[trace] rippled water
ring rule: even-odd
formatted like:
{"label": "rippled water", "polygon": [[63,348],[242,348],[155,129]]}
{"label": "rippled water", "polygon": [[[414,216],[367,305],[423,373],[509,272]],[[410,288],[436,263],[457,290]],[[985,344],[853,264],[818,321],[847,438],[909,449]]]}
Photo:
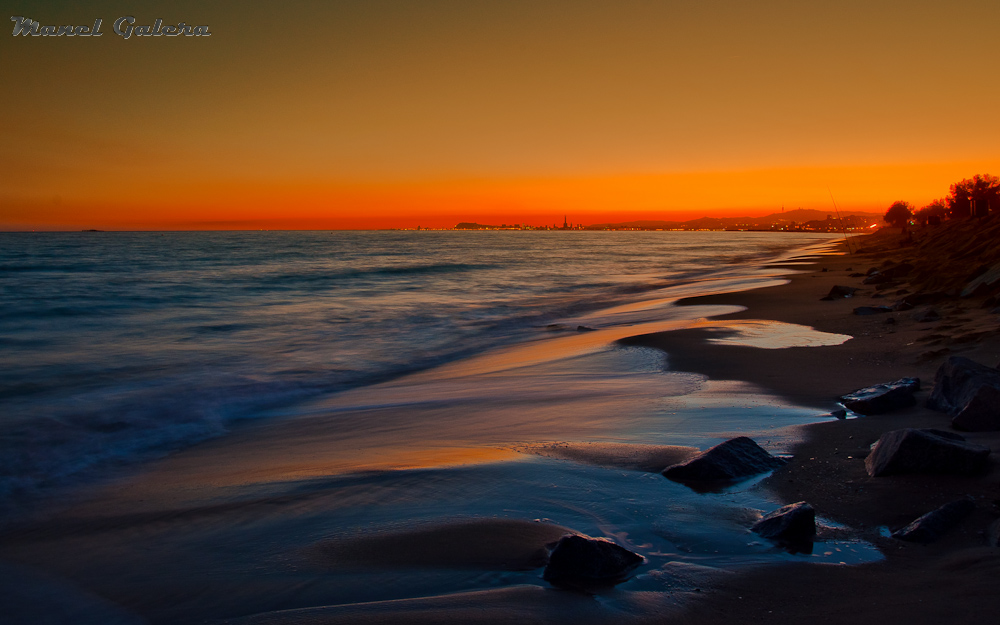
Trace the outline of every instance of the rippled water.
{"label": "rippled water", "polygon": [[756,278],[754,262],[807,243],[828,240],[828,235],[701,232],[384,232],[78,233],[0,233],[0,510],[42,490],[68,483],[108,467],[129,463],[226,432],[231,422],[275,413],[306,399],[380,381],[479,352],[485,348],[528,341],[545,333],[573,330],[580,321],[596,326],[623,325],[657,318],[656,295],[669,287],[674,295],[704,291],[706,282],[728,280],[729,290]]}

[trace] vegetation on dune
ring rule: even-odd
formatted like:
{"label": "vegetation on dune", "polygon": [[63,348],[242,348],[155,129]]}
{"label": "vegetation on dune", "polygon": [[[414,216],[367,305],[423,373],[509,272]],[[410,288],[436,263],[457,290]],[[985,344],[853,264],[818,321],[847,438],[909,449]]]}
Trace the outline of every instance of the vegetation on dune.
{"label": "vegetation on dune", "polygon": [[903,227],[908,224],[913,215],[912,206],[909,202],[901,201],[896,201],[890,207],[886,213],[884,219],[884,221],[895,227]]}
{"label": "vegetation on dune", "polygon": [[977,174],[972,177],[956,182],[949,186],[949,196],[934,200],[915,212],[910,202],[896,201],[890,206],[884,217],[885,222],[895,227],[903,227],[917,222],[922,226],[935,225],[945,218],[958,219],[969,217],[985,217],[991,213],[1000,212],[1000,177],[987,174]]}

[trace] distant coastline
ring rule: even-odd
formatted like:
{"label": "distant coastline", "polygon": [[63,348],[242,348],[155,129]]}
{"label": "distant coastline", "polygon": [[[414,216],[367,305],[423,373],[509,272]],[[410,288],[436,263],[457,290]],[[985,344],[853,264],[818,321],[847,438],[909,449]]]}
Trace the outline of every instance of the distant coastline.
{"label": "distant coastline", "polygon": [[505,224],[495,225],[472,222],[460,222],[451,230],[576,230],[599,231],[755,231],[778,232],[870,232],[882,223],[882,214],[866,212],[846,212],[839,217],[821,210],[796,209],[789,211],[783,211],[759,217],[731,217],[719,218],[705,217],[684,221],[644,220],[610,223],[600,223],[588,225],[569,223],[565,218],[563,226],[537,226],[525,224]]}

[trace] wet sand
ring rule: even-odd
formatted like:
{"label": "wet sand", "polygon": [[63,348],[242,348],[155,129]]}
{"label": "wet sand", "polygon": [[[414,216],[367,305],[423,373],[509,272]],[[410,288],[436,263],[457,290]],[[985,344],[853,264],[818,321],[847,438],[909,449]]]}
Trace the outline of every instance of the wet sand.
{"label": "wet sand", "polygon": [[[849,275],[879,265],[897,249],[898,234],[887,232],[875,242],[880,252],[823,259],[813,271],[795,276],[787,286],[692,300],[691,304],[722,304],[737,301],[748,309],[726,318],[752,317],[810,324],[825,332],[849,334],[856,338],[841,345],[812,349],[761,350],[705,343],[711,331],[692,330],[628,339],[633,344],[654,345],[667,351],[670,365],[715,377],[744,379],[805,404],[824,409],[833,407],[832,398],[854,389],[903,377],[919,377],[923,383],[917,406],[889,414],[804,425],[805,441],[794,447],[795,460],[760,484],[787,502],[808,500],[820,514],[849,526],[881,548],[887,559],[883,562],[850,567],[789,564],[762,568],[749,575],[733,576],[692,602],[677,622],[700,623],[762,622],[777,623],[968,623],[1000,608],[994,582],[1000,575],[1000,549],[985,546],[984,530],[1000,515],[998,502],[1000,433],[961,433],[970,441],[992,447],[992,470],[983,477],[933,476],[868,477],[862,460],[882,432],[907,427],[950,429],[948,416],[922,407],[938,367],[948,355],[961,355],[992,366],[1000,361],[1000,316],[982,307],[982,299],[952,299],[934,306],[943,313],[941,321],[930,323],[914,321],[912,311],[866,316],[851,315],[853,307],[885,305],[899,297],[871,298],[877,292]],[[898,529],[922,514],[965,495],[976,497],[977,511],[941,540],[930,545],[911,544],[884,537],[888,530]],[[819,301],[836,284],[862,288],[853,298]]]}
{"label": "wet sand", "polygon": [[[1000,360],[1000,344],[992,334],[971,342],[926,337],[935,335],[959,338],[976,328],[996,328],[996,317],[963,300],[943,305],[945,319],[928,327],[906,315],[851,316],[853,306],[881,303],[862,292],[850,300],[818,301],[833,284],[858,285],[849,274],[877,263],[876,257],[824,257],[784,285],[686,300],[681,304],[726,313],[688,329],[635,336],[615,330],[623,345],[662,349],[671,378],[654,371],[664,363],[635,365],[633,352],[578,357],[599,359],[562,370],[523,357],[504,369],[504,354],[478,361],[476,367],[416,375],[414,385],[435,391],[400,412],[406,383],[384,386],[377,404],[345,397],[317,407],[317,416],[254,426],[158,462],[140,475],[97,487],[44,522],[4,534],[0,552],[13,574],[58,576],[35,600],[74,615],[74,622],[99,622],[111,612],[128,622],[189,622],[276,623],[647,622],[664,623],[801,622],[957,622],[1000,606],[993,589],[1000,552],[981,546],[1000,476],[995,469],[985,478],[867,478],[862,459],[880,432],[906,426],[947,426],[946,416],[918,407],[891,415],[840,421],[822,414],[837,407],[834,397],[859,387],[911,375],[928,382],[944,357],[941,346],[988,364]],[[656,475],[661,468],[726,435],[740,431],[737,418],[682,425],[690,441],[678,441],[660,417],[667,402],[731,403],[755,417],[758,439],[772,450],[795,453],[792,464],[722,496],[699,496]],[[587,595],[551,589],[537,579],[542,551],[565,531],[608,536],[651,557],[651,564],[636,579],[605,594]],[[813,558],[786,555],[744,533],[764,508],[806,499],[822,517],[849,527],[828,527]],[[978,511],[946,539],[931,546],[903,545],[882,535],[962,493],[979,497]],[[822,346],[768,349],[752,345],[754,329],[765,320],[817,328]],[[885,561],[849,566],[840,564],[838,533],[881,547]],[[659,511],[673,507],[670,524],[717,522],[701,537],[657,521]],[[477,400],[469,399],[460,379],[474,369]],[[631,362],[618,379],[588,374]],[[1000,450],[1000,437],[979,433],[969,437]],[[566,339],[569,346],[601,340],[596,332]],[[357,424],[349,429],[324,417],[332,410]]]}

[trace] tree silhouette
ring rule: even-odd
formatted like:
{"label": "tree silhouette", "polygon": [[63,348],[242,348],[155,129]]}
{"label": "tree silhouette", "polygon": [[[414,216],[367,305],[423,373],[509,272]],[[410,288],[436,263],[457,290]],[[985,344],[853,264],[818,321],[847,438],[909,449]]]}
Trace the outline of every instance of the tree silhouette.
{"label": "tree silhouette", "polygon": [[1000,210],[1000,178],[986,174],[978,174],[969,179],[964,179],[950,186],[950,195],[946,198],[951,218],[960,218],[972,215],[979,216],[985,216],[988,212]]}
{"label": "tree silhouette", "polygon": [[933,223],[937,223],[948,214],[947,204],[945,198],[940,198],[933,201],[916,211],[915,210],[914,216],[922,226],[927,225],[930,220]]}
{"label": "tree silhouette", "polygon": [[901,201],[895,201],[887,211],[884,217],[884,221],[895,227],[904,227],[913,215],[912,210],[912,206],[909,202]]}

